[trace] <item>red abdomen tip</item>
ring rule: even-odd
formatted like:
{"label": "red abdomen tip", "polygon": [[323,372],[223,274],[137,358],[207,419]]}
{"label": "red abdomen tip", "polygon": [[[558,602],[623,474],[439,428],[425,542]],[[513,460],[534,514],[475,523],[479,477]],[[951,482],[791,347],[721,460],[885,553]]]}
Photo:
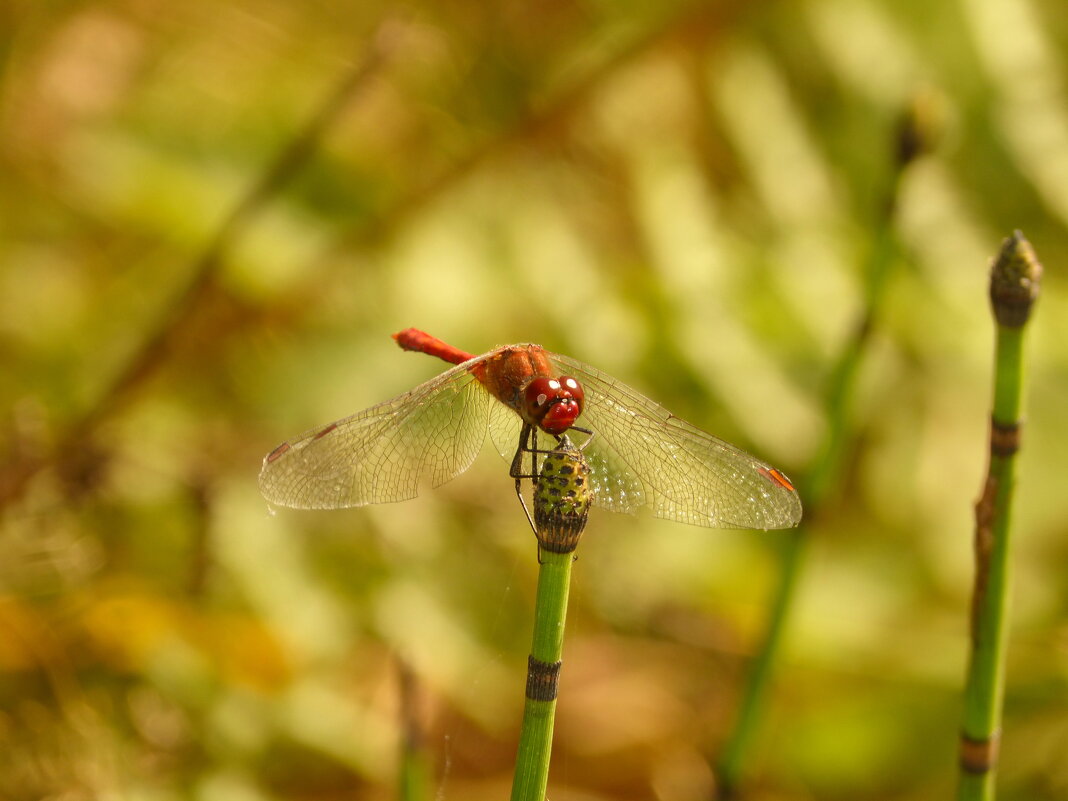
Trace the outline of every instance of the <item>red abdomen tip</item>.
{"label": "red abdomen tip", "polygon": [[475,356],[450,345],[418,329],[409,328],[392,335],[394,339],[402,349],[429,354],[454,364],[459,364],[470,359]]}

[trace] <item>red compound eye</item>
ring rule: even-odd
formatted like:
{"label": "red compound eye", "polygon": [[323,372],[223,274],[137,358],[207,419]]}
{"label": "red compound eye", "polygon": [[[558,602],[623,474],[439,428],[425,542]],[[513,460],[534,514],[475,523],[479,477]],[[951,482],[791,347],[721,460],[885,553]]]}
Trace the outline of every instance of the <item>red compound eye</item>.
{"label": "red compound eye", "polygon": [[561,434],[572,426],[581,414],[584,395],[581,385],[573,378],[565,376],[558,379],[540,377],[533,379],[524,390],[524,407],[522,411],[525,420],[551,434]]}
{"label": "red compound eye", "polygon": [[567,376],[562,376],[558,379],[563,391],[577,402],[581,411],[584,404],[584,390],[579,381],[573,377]]}

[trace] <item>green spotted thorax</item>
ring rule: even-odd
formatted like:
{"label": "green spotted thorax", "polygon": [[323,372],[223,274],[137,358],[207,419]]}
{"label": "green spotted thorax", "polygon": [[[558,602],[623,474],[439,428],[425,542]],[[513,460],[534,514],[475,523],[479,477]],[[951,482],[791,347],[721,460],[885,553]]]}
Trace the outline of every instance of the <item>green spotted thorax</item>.
{"label": "green spotted thorax", "polygon": [[558,553],[569,553],[576,548],[586,523],[593,496],[593,488],[589,480],[590,468],[581,450],[574,445],[567,436],[563,434],[556,449],[546,454],[538,476],[534,482],[534,519],[540,546],[548,551]]}

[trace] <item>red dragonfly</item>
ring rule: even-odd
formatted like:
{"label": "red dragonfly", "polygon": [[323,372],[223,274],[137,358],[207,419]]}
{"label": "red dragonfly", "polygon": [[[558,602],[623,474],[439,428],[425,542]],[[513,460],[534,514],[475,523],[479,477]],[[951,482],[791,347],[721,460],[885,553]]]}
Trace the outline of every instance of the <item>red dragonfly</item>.
{"label": "red dragonfly", "polygon": [[[647,505],[655,516],[701,526],[766,529],[794,527],[802,516],[797,490],[782,472],[677,417],[628,386],[583,363],[532,344],[502,346],[476,357],[416,329],[407,329],[393,336],[402,349],[432,354],[456,366],[404,394],[279,445],[265,457],[259,479],[261,492],[272,505],[309,509],[335,509],[415,498],[421,485],[440,486],[468,468],[480,450],[488,430],[499,452],[511,461],[518,494],[520,478],[538,474],[538,432],[558,438],[568,431],[580,431],[589,437],[581,446],[589,464],[594,506],[617,512],[633,513]],[[519,466],[525,453],[531,453],[531,474],[524,475]]]}

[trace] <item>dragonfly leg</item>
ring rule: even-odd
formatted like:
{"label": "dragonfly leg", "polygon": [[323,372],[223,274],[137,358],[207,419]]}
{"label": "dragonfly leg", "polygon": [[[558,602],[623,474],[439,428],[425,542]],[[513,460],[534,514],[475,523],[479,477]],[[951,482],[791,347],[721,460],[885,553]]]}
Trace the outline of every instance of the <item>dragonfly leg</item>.
{"label": "dragonfly leg", "polygon": [[[532,427],[530,442],[526,441],[521,433],[520,444],[512,461],[509,471],[509,476],[515,479],[534,479],[538,477],[539,473],[536,461],[536,455],[553,453],[555,449],[547,448],[538,448],[536,442],[537,430]],[[529,473],[522,472],[522,456],[525,452],[532,454],[531,469]],[[584,433],[592,433],[584,429],[577,429]],[[589,439],[583,443],[580,449],[584,448]],[[558,445],[562,437],[557,436]]]}
{"label": "dragonfly leg", "polygon": [[524,475],[522,471],[522,462],[524,453],[531,450],[529,443],[533,432],[533,426],[524,423],[520,436],[519,444],[510,468],[509,475],[515,479],[515,487],[517,496],[534,534],[538,534],[534,521],[523,496],[521,483],[524,478],[533,478],[536,466],[533,462],[536,457],[532,454],[532,475]]}
{"label": "dragonfly leg", "polygon": [[587,439],[577,448],[581,451],[584,450],[593,440],[595,436],[595,432],[593,430],[576,426],[572,426],[568,431],[575,431],[587,435]]}
{"label": "dragonfly leg", "polygon": [[[537,438],[538,434],[537,429],[532,427],[531,430],[530,452],[531,462],[531,479],[532,485],[537,481],[538,473],[537,457],[538,451],[537,444]],[[530,516],[524,501],[524,511],[527,511],[528,520],[531,524],[537,540],[537,559],[539,566],[542,564],[542,555],[541,540],[536,525]]]}

